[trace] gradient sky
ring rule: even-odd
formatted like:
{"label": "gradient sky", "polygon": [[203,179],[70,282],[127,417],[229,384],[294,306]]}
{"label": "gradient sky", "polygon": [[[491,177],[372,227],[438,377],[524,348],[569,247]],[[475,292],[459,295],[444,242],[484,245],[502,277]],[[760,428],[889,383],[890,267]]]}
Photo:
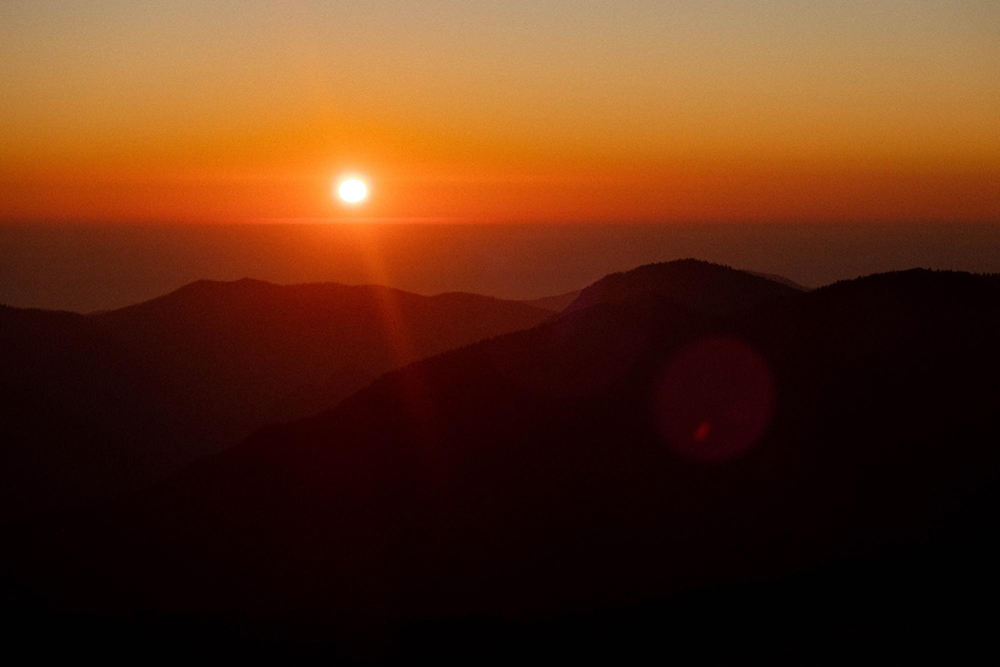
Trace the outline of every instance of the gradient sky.
{"label": "gradient sky", "polygon": [[[170,1],[154,2],[3,0],[0,14],[0,220],[136,220],[239,221],[341,218],[515,221],[574,220],[1000,220],[1000,2],[807,2],[527,2],[345,2]],[[366,175],[373,196],[353,213],[331,201],[332,179],[347,171]]]}

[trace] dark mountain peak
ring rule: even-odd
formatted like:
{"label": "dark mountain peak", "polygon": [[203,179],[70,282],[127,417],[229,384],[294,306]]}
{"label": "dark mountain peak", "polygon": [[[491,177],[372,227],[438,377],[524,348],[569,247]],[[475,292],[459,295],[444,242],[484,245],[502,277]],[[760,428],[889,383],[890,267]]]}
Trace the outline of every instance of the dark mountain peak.
{"label": "dark mountain peak", "polygon": [[786,301],[777,301],[729,319],[742,322],[740,328],[750,339],[771,341],[765,346],[772,359],[793,354],[811,355],[805,348],[824,348],[826,353],[814,356],[827,364],[827,371],[834,374],[839,366],[861,359],[875,360],[888,355],[887,350],[892,350],[892,356],[910,364],[919,358],[924,365],[953,357],[964,347],[987,349],[993,345],[987,342],[1000,326],[1000,286],[983,276],[963,272],[913,269],[872,275],[837,282]]}
{"label": "dark mountain peak", "polygon": [[836,324],[841,327],[850,326],[852,322],[860,328],[874,321],[882,322],[895,321],[900,326],[916,328],[946,328],[957,325],[959,315],[967,324],[995,322],[1000,312],[998,300],[1000,284],[983,276],[964,272],[921,269],[884,273],[839,282],[811,293],[804,301],[804,312],[823,310],[840,313],[840,320]]}
{"label": "dark mountain peak", "polygon": [[230,298],[238,294],[254,294],[266,288],[281,289],[279,285],[260,280],[249,278],[230,281],[206,279],[196,280],[158,297],[120,308],[106,311],[99,311],[91,314],[97,316],[102,316],[118,313],[136,312],[150,308],[158,308],[166,305],[198,302],[208,299],[215,299]]}
{"label": "dark mountain peak", "polygon": [[916,268],[907,270],[881,273],[839,281],[819,289],[813,293],[818,299],[853,298],[863,297],[869,300],[891,300],[899,304],[906,300],[928,302],[943,298],[947,299],[958,298],[964,300],[990,298],[1000,285],[995,276],[975,274],[957,271]]}
{"label": "dark mountain peak", "polygon": [[378,291],[396,292],[402,295],[407,293],[376,285],[364,285],[354,286],[337,283],[307,283],[284,285],[251,278],[243,278],[234,281],[200,280],[185,285],[163,296],[115,310],[92,313],[95,317],[107,319],[159,316],[170,313],[174,316],[222,318],[227,320],[234,312],[262,314],[277,307],[284,308],[294,305],[313,306],[323,303],[345,303],[353,298],[366,298]]}
{"label": "dark mountain peak", "polygon": [[646,265],[624,272],[610,274],[583,290],[574,302],[565,309],[569,312],[592,306],[598,303],[630,300],[644,294],[657,294],[683,306],[710,314],[721,314],[748,309],[765,302],[790,296],[801,292],[784,282],[727,266],[690,258]]}

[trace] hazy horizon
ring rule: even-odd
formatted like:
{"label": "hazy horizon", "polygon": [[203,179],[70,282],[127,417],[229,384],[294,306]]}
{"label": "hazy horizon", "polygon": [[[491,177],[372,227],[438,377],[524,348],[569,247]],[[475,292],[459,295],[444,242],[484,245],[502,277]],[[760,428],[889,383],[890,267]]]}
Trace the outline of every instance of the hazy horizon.
{"label": "hazy horizon", "polygon": [[159,296],[196,280],[252,278],[285,284],[307,282],[376,283],[423,294],[462,291],[514,299],[538,298],[581,288],[607,274],[645,264],[690,257],[783,276],[811,288],[871,273],[920,267],[1000,273],[1000,227],[987,223],[839,224],[807,223],[605,223],[435,224],[431,223],[353,224],[64,224],[0,224],[0,304],[86,312],[123,306]]}

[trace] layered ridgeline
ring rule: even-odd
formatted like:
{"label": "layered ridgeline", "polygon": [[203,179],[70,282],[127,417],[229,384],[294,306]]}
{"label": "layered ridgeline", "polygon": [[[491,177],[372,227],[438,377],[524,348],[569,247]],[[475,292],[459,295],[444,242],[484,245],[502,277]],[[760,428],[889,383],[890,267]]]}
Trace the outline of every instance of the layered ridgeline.
{"label": "layered ridgeline", "polygon": [[[265,428],[237,447],[193,465],[151,491],[60,523],[35,528],[19,542],[13,599],[28,609],[70,608],[106,614],[55,619],[99,647],[124,646],[119,621],[128,617],[137,635],[183,651],[208,647],[258,658],[270,647],[278,658],[295,649],[391,659],[510,659],[527,654],[566,661],[665,658],[686,661],[825,658],[936,659],[970,657],[983,647],[966,640],[986,636],[978,599],[998,594],[992,522],[999,505],[1000,288],[991,277],[920,270],[871,276],[808,292],[773,287],[744,272],[691,261],[621,274],[613,299],[600,298],[540,326],[458,349],[389,373],[329,411],[298,422]],[[704,274],[709,308],[664,286],[676,271]],[[43,614],[44,623],[25,622],[23,637],[54,622]],[[724,308],[722,293],[739,294]]]}
{"label": "layered ridgeline", "polygon": [[[723,267],[684,261],[616,276],[614,297],[597,298],[533,329],[479,343],[392,371],[330,411],[300,422],[263,429],[240,446],[190,467],[150,492],[54,526],[40,528],[26,539],[17,580],[37,605],[103,610],[111,620],[157,611],[141,636],[177,631],[176,618],[216,630],[174,645],[182,651],[198,644],[237,638],[249,657],[268,645],[282,655],[292,647],[365,653],[365,637],[394,659],[544,656],[569,660],[649,657],[747,659],[859,655],[941,657],[976,648],[960,639],[981,627],[975,598],[996,594],[991,526],[1000,471],[997,412],[1000,401],[1000,291],[990,278],[919,270],[867,277],[804,293]],[[120,646],[119,625],[90,622],[85,640]],[[663,289],[676,271],[712,301],[707,309],[682,288]],[[906,645],[916,631],[928,641]]]}
{"label": "layered ridgeline", "polygon": [[[677,349],[700,340],[721,325],[718,300],[702,311],[694,298],[672,299],[643,279],[626,297],[574,310],[542,326],[447,353],[387,375],[331,412],[293,424],[264,430],[239,447],[186,470],[153,491],[59,526],[55,538],[44,529],[27,543],[44,545],[47,559],[25,556],[31,578],[62,602],[73,600],[118,611],[168,608],[180,614],[234,611],[239,614],[353,614],[369,623],[388,607],[402,618],[546,607],[562,610],[600,594],[662,588],[662,572],[650,578],[649,563],[636,550],[635,539],[650,542],[649,561],[662,558],[664,532],[649,525],[670,520],[713,472],[702,464],[686,463],[683,439],[671,444],[655,421],[654,397],[664,365]],[[798,291],[726,267],[687,261],[657,267],[662,272],[703,272],[718,292],[740,294],[731,316],[747,317],[745,308],[798,299]],[[617,582],[619,558],[638,559],[641,567]],[[722,413],[706,437],[714,439],[731,427]],[[609,551],[614,541],[622,540],[620,557]]]}
{"label": "layered ridgeline", "polygon": [[6,360],[0,368],[1,516],[25,515],[135,486],[196,458],[233,444],[265,424],[300,418],[330,407],[385,372],[439,352],[540,323],[554,314],[549,309],[460,292],[429,297],[383,287],[330,284],[277,285],[249,279],[232,282],[199,281],[162,297],[127,308],[88,315],[0,307],[0,343]]}

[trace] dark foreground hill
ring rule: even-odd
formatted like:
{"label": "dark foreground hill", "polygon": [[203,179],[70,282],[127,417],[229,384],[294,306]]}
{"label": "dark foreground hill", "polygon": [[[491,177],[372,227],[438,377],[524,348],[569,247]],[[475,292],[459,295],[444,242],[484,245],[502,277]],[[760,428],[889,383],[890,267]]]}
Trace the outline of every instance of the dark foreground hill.
{"label": "dark foreground hill", "polygon": [[437,353],[497,335],[534,326],[551,316],[552,312],[521,303],[458,293],[427,297],[383,287],[318,284],[283,286],[243,279],[235,282],[201,281],[154,300],[118,310],[88,315],[0,307],[0,341],[6,360],[0,371],[2,483],[0,517],[24,514],[128,488],[238,441],[265,424],[300,418],[328,408],[387,371]]}
{"label": "dark foreground hill", "polygon": [[867,277],[717,316],[653,291],[574,310],[543,326],[456,350],[388,374],[330,412],[293,424],[263,429],[240,447],[194,465],[150,493],[57,524],[25,529],[12,578],[17,604],[42,616],[24,615],[20,627],[27,638],[40,627],[78,628],[87,649],[129,646],[120,631],[186,655],[192,649],[228,657],[483,661],[505,660],[706,662],[970,660],[993,648],[981,604],[998,594],[993,534],[1000,469],[997,416],[1000,412],[1000,292],[994,282],[967,274],[918,270]]}

